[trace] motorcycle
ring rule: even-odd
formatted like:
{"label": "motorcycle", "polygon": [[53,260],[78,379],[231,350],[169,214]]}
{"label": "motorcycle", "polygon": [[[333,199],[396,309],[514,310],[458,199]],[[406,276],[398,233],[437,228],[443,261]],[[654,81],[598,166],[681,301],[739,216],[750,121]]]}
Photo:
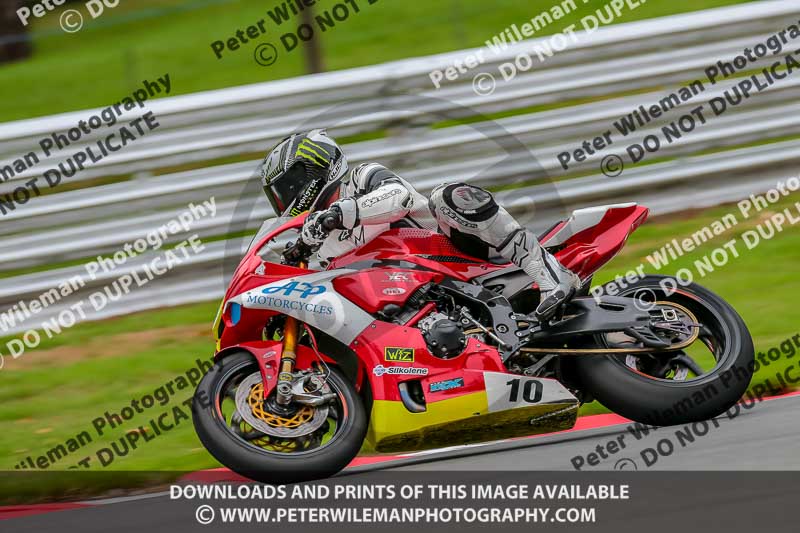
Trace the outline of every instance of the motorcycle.
{"label": "motorcycle", "polygon": [[365,444],[377,452],[409,451],[490,441],[564,430],[574,426],[579,406],[594,399],[625,418],[651,425],[673,425],[705,420],[725,412],[743,395],[752,377],[754,350],[746,325],[731,306],[706,288],[669,277],[647,275],[589,292],[593,274],[619,252],[632,232],[647,219],[648,209],[632,203],[579,209],[540,236],[541,244],[583,279],[582,289],[551,318],[540,324],[532,314],[539,301],[539,290],[526,274],[512,264],[475,258],[461,252],[445,236],[420,229],[392,228],[320,269],[308,264],[313,253],[298,240],[286,243],[298,233],[307,215],[271,220],[261,228],[235,272],[215,320],[216,363],[198,384],[192,416],[198,437],[214,457],[235,472],[261,482],[286,484],[331,476],[349,464]]}

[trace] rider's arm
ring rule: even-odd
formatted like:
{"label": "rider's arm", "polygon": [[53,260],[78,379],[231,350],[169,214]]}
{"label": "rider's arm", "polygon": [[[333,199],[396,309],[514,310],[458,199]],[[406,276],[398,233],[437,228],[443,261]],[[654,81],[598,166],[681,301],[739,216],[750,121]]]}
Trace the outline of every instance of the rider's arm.
{"label": "rider's arm", "polygon": [[352,229],[359,225],[370,225],[395,222],[405,217],[409,212],[411,205],[411,194],[405,186],[397,182],[389,182],[382,185],[373,191],[363,196],[341,199],[333,204],[331,208],[338,208],[341,213],[341,225],[346,229]]}
{"label": "rider's arm", "polygon": [[381,165],[373,164],[360,165],[351,173],[353,196],[341,199],[333,204],[331,208],[338,208],[341,214],[341,226],[345,229],[352,229],[359,225],[369,225],[390,223],[403,219],[408,213],[412,206],[412,194],[399,177]]}
{"label": "rider's arm", "polygon": [[398,176],[382,166],[374,163],[361,165],[352,171],[347,189],[350,195],[335,202],[327,210],[310,214],[303,227],[301,234],[302,240],[309,245],[322,245],[331,230],[322,226],[321,221],[331,215],[336,221],[335,229],[351,230],[360,225],[370,225],[390,223],[400,220],[408,214],[413,204],[412,192]]}

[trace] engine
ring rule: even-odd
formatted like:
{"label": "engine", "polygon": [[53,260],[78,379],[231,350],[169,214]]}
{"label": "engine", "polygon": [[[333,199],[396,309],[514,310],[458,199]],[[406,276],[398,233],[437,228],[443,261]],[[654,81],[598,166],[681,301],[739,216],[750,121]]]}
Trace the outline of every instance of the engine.
{"label": "engine", "polygon": [[[431,354],[442,359],[452,359],[464,353],[470,337],[493,346],[504,342],[491,332],[494,322],[499,323],[498,331],[511,333],[509,325],[505,323],[512,309],[506,300],[504,308],[493,301],[486,304],[487,300],[500,297],[478,286],[452,281],[440,284],[428,283],[414,291],[412,295],[407,298],[404,306],[394,305],[387,305],[379,314],[383,319],[404,325],[426,304],[435,303],[435,308],[416,323],[415,327],[419,329]],[[493,316],[502,313],[502,317]],[[498,311],[493,314],[493,308]]]}
{"label": "engine", "polygon": [[435,356],[444,359],[448,359],[456,357],[462,353],[466,347],[467,343],[467,337],[459,323],[452,320],[447,315],[437,312],[433,312],[420,320],[417,326],[421,331],[430,352]]}

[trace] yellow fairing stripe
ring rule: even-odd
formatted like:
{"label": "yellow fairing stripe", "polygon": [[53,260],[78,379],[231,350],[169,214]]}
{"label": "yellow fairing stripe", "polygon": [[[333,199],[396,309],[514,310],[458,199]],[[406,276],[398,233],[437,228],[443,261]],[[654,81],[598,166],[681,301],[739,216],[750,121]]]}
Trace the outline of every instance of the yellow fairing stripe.
{"label": "yellow fairing stripe", "polygon": [[475,393],[467,394],[456,397],[427,404],[427,410],[422,413],[412,413],[408,411],[401,401],[375,400],[373,404],[370,425],[367,438],[374,445],[389,436],[412,432],[424,427],[455,421],[473,416],[487,414],[488,410],[488,402],[485,390]]}

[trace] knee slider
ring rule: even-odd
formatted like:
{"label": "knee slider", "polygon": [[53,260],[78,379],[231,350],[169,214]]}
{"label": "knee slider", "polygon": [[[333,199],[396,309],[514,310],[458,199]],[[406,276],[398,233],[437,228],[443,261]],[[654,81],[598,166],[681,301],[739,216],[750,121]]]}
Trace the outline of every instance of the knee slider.
{"label": "knee slider", "polygon": [[467,220],[473,222],[481,222],[489,219],[497,214],[499,207],[491,193],[479,187],[463,183],[455,183],[443,187],[441,194],[444,203],[457,214]]}

